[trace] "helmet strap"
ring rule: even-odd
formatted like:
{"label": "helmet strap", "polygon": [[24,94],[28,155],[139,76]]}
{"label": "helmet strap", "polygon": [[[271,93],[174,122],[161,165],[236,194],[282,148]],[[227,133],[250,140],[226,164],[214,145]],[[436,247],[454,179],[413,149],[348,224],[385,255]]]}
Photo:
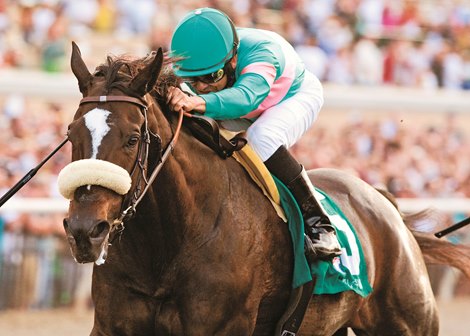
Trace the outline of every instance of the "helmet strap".
{"label": "helmet strap", "polygon": [[227,83],[225,87],[225,88],[229,88],[233,86],[236,80],[235,75],[235,70],[232,66],[231,64],[231,60],[227,62],[224,67],[224,71],[227,77]]}

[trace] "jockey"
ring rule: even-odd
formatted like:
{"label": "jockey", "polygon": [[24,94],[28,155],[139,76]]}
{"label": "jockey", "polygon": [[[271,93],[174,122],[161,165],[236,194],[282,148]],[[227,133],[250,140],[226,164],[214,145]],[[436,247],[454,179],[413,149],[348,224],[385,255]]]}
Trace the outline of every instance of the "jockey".
{"label": "jockey", "polygon": [[175,111],[194,112],[219,120],[227,119],[246,118],[254,121],[247,131],[248,143],[264,162],[269,171],[287,186],[297,201],[303,213],[306,233],[305,238],[306,254],[312,257],[327,258],[339,255],[341,251],[335,230],[315,198],[314,188],[305,170],[287,150],[291,146],[305,133],[315,120],[323,104],[323,92],[321,84],[316,77],[305,69],[303,64],[291,45],[279,35],[270,31],[247,28],[236,28],[228,16],[222,12],[211,8],[200,8],[188,13],[177,26],[172,37],[171,46],[172,57],[176,57],[175,66],[175,73],[185,81],[197,95],[190,96],[175,87],[170,89],[168,97],[169,106]]}

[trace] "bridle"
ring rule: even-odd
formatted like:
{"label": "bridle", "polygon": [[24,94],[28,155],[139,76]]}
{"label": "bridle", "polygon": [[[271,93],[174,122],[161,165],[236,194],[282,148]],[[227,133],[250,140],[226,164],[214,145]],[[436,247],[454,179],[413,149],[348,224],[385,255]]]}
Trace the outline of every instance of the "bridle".
{"label": "bridle", "polygon": [[[172,138],[161,155],[158,163],[148,178],[145,172],[146,166],[148,163],[148,158],[150,143],[150,132],[148,126],[148,119],[147,115],[148,109],[148,104],[144,99],[120,95],[110,95],[106,96],[92,96],[81,99],[79,105],[90,103],[124,102],[131,103],[140,107],[141,112],[144,117],[144,122],[142,126],[140,148],[139,146],[137,157],[130,174],[131,178],[138,166],[140,173],[137,185],[134,189],[131,198],[128,197],[129,192],[125,195],[121,208],[120,214],[111,224],[110,234],[114,231],[121,233],[124,229],[124,222],[132,217],[136,212],[136,206],[140,203],[157,176],[173,150],[178,139],[180,132],[184,114],[181,110],[179,114],[177,126]],[[145,186],[142,190],[141,183],[143,179]],[[160,140],[159,135],[154,135]]]}

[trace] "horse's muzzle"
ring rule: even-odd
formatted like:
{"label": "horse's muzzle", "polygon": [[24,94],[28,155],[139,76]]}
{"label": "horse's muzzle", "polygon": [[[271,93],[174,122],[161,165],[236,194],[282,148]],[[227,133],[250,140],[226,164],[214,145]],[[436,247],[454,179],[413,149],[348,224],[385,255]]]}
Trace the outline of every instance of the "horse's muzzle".
{"label": "horse's muzzle", "polygon": [[87,231],[81,229],[73,230],[69,218],[65,218],[63,223],[67,239],[69,243],[73,257],[79,263],[84,263],[95,262],[98,264],[103,264],[107,254],[109,233],[110,231],[110,224],[106,221],[98,221],[95,225],[91,225],[91,229]]}

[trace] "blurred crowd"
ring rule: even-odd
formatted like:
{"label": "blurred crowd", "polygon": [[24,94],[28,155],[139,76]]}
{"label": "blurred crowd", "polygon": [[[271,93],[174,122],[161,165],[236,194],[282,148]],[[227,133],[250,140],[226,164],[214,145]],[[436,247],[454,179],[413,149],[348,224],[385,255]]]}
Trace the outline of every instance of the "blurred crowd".
{"label": "blurred crowd", "polygon": [[433,198],[470,197],[470,161],[462,159],[470,156],[470,144],[467,134],[468,130],[462,128],[463,121],[458,114],[443,114],[434,122],[421,122],[408,115],[403,121],[397,114],[378,120],[369,120],[353,114],[341,127],[329,125],[324,126],[316,125],[309,132],[292,150],[302,163],[308,168],[335,167],[353,173],[373,186],[385,188],[397,197],[408,198]]}
{"label": "blurred crowd", "polygon": [[[230,15],[238,26],[265,28],[279,32],[295,46],[308,67],[323,81],[345,84],[360,84],[365,85],[388,84],[433,88],[470,89],[470,5],[468,1],[452,0],[444,1],[378,0],[192,0],[185,1],[156,0],[0,0],[0,67],[41,68],[47,71],[67,71],[67,57],[71,40],[83,41],[91,54],[105,43],[109,53],[116,44],[132,43],[142,39],[146,51],[159,47],[168,48],[173,28],[186,12],[197,7],[208,6],[222,9]],[[130,52],[135,49],[123,47],[119,51]],[[93,55],[101,60],[105,55]]]}
{"label": "blurred crowd", "polygon": [[[79,268],[71,257],[62,226],[63,213],[50,213],[46,208],[44,212],[30,213],[12,211],[0,213],[0,309],[14,309],[46,308],[72,304],[72,300],[79,283]],[[0,194],[2,195],[48,155],[65,137],[66,127],[66,116],[61,105],[54,102],[44,102],[28,99],[18,93],[0,100]],[[66,147],[53,156],[16,196],[26,198],[50,198],[59,197],[56,184],[57,174],[64,165],[70,161],[69,147]]]}

